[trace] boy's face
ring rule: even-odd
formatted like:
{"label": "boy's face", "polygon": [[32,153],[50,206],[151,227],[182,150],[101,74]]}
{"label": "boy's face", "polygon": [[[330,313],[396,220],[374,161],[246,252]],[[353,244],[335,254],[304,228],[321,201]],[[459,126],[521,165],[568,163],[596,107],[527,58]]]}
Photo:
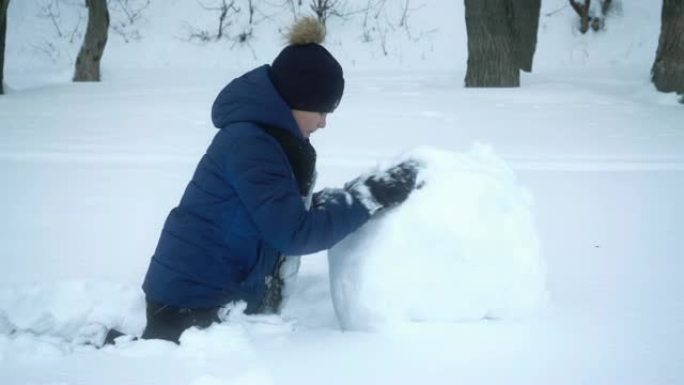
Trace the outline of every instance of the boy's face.
{"label": "boy's face", "polygon": [[311,134],[321,128],[325,128],[326,124],[327,113],[314,112],[308,111],[296,110],[292,110],[293,116],[299,127],[300,131],[305,138],[309,138]]}

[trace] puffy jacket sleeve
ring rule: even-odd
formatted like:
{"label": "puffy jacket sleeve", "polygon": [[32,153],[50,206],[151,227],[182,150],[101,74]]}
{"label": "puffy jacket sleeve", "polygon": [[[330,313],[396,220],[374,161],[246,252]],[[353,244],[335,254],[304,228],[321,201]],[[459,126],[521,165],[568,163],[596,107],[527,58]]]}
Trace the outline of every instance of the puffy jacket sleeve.
{"label": "puffy jacket sleeve", "polygon": [[343,190],[327,190],[327,199],[321,201],[310,209],[306,209],[285,155],[277,142],[265,135],[244,135],[233,143],[225,163],[227,176],[265,241],[284,254],[291,255],[307,254],[328,249],[365,223],[370,215],[361,203]]}

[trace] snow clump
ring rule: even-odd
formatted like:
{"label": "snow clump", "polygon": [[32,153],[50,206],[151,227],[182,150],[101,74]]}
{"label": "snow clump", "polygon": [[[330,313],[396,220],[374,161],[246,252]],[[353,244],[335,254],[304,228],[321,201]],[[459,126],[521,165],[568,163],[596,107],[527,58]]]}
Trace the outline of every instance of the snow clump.
{"label": "snow clump", "polygon": [[486,145],[476,144],[469,152],[460,154],[428,148],[419,148],[405,155],[401,160],[409,158],[419,161],[422,166],[418,176],[419,189],[415,190],[404,204],[379,215],[330,250],[329,259],[332,298],[341,328],[351,330],[377,330],[408,321],[461,321],[523,317],[540,308],[546,300],[545,269],[533,216],[531,195],[517,180],[511,168]]}

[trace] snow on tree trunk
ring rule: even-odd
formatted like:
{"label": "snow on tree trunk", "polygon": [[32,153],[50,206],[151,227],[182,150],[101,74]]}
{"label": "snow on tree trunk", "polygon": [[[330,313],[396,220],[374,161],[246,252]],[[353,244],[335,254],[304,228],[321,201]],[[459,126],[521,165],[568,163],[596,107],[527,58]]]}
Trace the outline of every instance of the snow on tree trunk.
{"label": "snow on tree trunk", "polygon": [[513,9],[511,0],[465,0],[465,14],[468,39],[468,53],[467,70],[465,82],[466,87],[519,87],[519,68],[514,47],[514,27],[512,23],[512,17]]}
{"label": "snow on tree trunk", "polygon": [[3,80],[4,82],[4,58],[5,44],[7,24],[7,13],[8,5],[10,0],[0,0],[0,95],[4,93]]}
{"label": "snow on tree trunk", "polygon": [[109,14],[106,0],[86,0],[86,4],[88,8],[88,22],[86,34],[76,62],[74,81],[100,81],[100,63],[108,37],[109,19]]}
{"label": "snow on tree trunk", "polygon": [[654,64],[652,70],[652,80],[656,88],[662,92],[673,92],[684,93],[684,0],[663,0],[661,28],[659,43]]}

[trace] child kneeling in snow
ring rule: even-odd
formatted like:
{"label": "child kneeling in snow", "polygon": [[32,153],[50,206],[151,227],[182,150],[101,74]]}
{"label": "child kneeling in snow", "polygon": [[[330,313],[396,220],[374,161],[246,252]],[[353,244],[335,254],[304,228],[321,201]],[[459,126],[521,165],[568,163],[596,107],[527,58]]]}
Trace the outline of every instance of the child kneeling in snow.
{"label": "child kneeling in snow", "polygon": [[413,161],[404,162],[380,173],[355,179],[342,189],[329,189],[313,194],[316,152],[307,138],[318,129],[325,127],[327,114],[333,112],[342,97],[344,83],[342,67],[322,45],[325,31],[315,19],[305,18],[296,23],[290,34],[290,44],[280,52],[272,64],[259,67],[232,81],[220,92],[212,108],[213,124],[220,129],[200,162],[179,203],[169,214],[143,284],[147,302],[147,325],[142,338],[177,341],[182,332],[191,326],[206,327],[218,320],[218,310],[228,303],[241,300],[247,303],[246,313],[274,313],[280,310],[285,271],[296,272],[297,256],[328,249],[361,226],[377,211],[403,202],[415,186],[417,167]]}

